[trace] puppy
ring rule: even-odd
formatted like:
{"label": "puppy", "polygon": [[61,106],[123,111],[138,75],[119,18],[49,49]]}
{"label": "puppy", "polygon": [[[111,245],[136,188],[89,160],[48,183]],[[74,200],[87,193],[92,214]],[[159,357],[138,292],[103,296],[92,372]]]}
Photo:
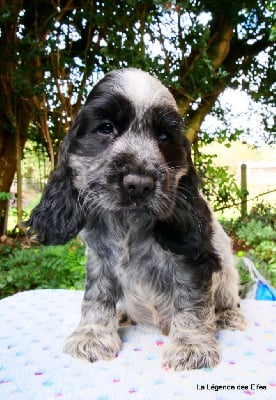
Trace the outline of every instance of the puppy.
{"label": "puppy", "polygon": [[38,206],[34,209],[28,222],[30,234],[34,234],[42,244],[64,244],[79,233],[87,246],[87,274],[81,319],[78,326],[65,343],[64,351],[76,357],[90,361],[113,359],[121,348],[116,307],[119,302],[131,320],[137,323],[154,325],[169,334],[170,340],[163,354],[163,366],[178,370],[217,366],[219,360],[218,346],[215,336],[217,329],[244,329],[245,321],[239,310],[238,285],[238,276],[234,267],[230,240],[217,221],[199,190],[198,179],[192,162],[189,143],[183,135],[183,123],[172,95],[157,79],[138,69],[127,68],[109,73],[94,87],[76,118],[63,144],[59,165],[53,174]]}

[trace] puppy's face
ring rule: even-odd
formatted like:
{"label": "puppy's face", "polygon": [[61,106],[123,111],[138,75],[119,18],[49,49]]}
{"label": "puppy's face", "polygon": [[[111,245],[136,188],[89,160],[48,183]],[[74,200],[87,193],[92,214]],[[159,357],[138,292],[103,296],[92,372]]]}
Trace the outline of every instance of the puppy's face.
{"label": "puppy's face", "polygon": [[182,120],[177,110],[176,104],[171,94],[160,82],[148,74],[136,69],[125,69],[110,73],[94,87],[78,116],[76,132],[69,142],[68,149],[68,157],[69,165],[72,169],[74,186],[79,190],[83,197],[86,208],[98,211],[107,210],[143,210],[159,217],[166,216],[174,205],[176,191],[180,178],[188,172],[189,146],[182,133]]}

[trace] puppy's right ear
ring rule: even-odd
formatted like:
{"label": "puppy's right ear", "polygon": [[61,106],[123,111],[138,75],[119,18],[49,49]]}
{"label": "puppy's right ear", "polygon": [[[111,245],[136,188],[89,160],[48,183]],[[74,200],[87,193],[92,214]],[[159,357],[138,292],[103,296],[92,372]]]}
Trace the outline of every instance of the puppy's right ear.
{"label": "puppy's right ear", "polygon": [[39,204],[35,207],[31,213],[30,219],[24,224],[29,228],[28,235],[35,235],[36,239],[40,242],[47,245],[52,244],[64,244],[77,235],[83,227],[85,223],[85,215],[82,206],[82,200],[78,190],[74,187],[72,170],[68,164],[68,150],[71,138],[75,136],[77,127],[76,121],[66,138],[62,146],[59,164],[57,168],[52,175],[46,187]]}

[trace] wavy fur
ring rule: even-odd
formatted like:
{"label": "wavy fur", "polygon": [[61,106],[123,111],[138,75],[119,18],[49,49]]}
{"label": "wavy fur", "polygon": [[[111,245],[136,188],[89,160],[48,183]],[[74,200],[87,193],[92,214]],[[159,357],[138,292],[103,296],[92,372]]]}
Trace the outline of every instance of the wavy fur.
{"label": "wavy fur", "polygon": [[[177,370],[215,366],[220,361],[215,332],[221,328],[240,329],[244,328],[244,320],[239,309],[238,286],[238,276],[233,264],[230,240],[214,217],[207,203],[199,191],[198,179],[192,162],[189,143],[183,136],[183,124],[172,95],[160,82],[148,74],[136,69],[124,69],[111,72],[95,86],[77,117],[63,145],[59,166],[52,176],[39,204],[32,212],[29,224],[31,234],[36,234],[39,241],[46,244],[65,243],[80,232],[87,247],[87,277],[80,324],[65,343],[64,351],[76,357],[92,361],[100,359],[112,359],[122,346],[117,332],[118,324],[117,312],[126,320],[155,325],[170,335],[171,341],[164,353],[163,365]],[[118,301],[123,310],[118,312]]]}

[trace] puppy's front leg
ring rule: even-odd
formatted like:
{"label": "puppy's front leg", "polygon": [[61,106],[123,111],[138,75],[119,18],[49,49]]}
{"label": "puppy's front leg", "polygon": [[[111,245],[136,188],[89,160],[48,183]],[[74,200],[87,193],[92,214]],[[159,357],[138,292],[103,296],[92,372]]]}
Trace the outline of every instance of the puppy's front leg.
{"label": "puppy's front leg", "polygon": [[102,265],[100,261],[89,255],[87,266],[87,277],[86,288],[82,305],[82,314],[81,319],[77,328],[67,339],[64,346],[64,352],[69,354],[74,357],[86,360],[92,362],[99,360],[109,360],[114,358],[121,348],[121,341],[117,332],[116,301],[116,285],[113,277],[107,266]]}
{"label": "puppy's front leg", "polygon": [[[219,354],[215,334],[216,327],[213,306],[208,305],[208,301],[194,304],[185,299],[186,304],[182,307],[176,306],[171,325],[170,334],[171,341],[164,350],[163,366],[177,370],[183,370],[198,369],[206,367],[215,367],[219,362]],[[180,296],[180,303],[183,297]],[[176,298],[176,303],[179,302]]]}

